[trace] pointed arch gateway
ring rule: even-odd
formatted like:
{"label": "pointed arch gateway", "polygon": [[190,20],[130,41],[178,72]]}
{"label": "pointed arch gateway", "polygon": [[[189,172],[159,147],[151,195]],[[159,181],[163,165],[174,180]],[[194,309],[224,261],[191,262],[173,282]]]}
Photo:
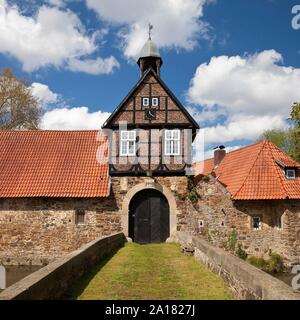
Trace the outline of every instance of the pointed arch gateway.
{"label": "pointed arch gateway", "polygon": [[176,201],[172,193],[169,189],[154,182],[141,183],[130,190],[126,195],[123,203],[122,214],[122,222],[124,233],[134,241],[138,243],[161,243],[174,236],[177,228],[176,216],[177,214]]}

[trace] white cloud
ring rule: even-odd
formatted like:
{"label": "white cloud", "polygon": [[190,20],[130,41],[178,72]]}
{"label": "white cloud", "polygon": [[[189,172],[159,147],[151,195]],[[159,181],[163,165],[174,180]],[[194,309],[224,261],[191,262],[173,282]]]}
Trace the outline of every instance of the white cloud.
{"label": "white cloud", "polygon": [[193,105],[191,109],[200,121],[202,116],[204,120],[211,121],[221,115],[225,116],[226,120],[224,124],[206,128],[205,133],[206,142],[211,143],[216,142],[221,143],[241,139],[255,139],[265,130],[276,128],[282,128],[286,125],[285,121],[289,115],[291,105],[300,98],[299,88],[300,84],[300,69],[282,66],[283,56],[274,50],[267,50],[254,55],[229,57],[225,56],[213,57],[210,61],[199,66],[192,80],[188,93],[188,98]]}
{"label": "white cloud", "polygon": [[41,120],[41,128],[45,130],[90,130],[94,129],[96,130],[100,129],[102,125],[105,121],[109,117],[110,113],[100,111],[96,112],[89,112],[88,107],[79,107],[77,108],[59,108],[46,112],[43,116]]}
{"label": "white cloud", "polygon": [[[89,55],[93,54],[97,51],[96,39],[99,33],[97,32],[89,36],[81,22],[75,14],[69,10],[64,10],[57,7],[51,7],[44,5],[39,8],[34,16],[26,16],[21,13],[17,6],[9,6],[5,0],[0,0],[0,53],[5,54],[10,54],[21,62],[24,70],[30,72],[38,69],[42,67],[53,66],[59,68],[63,67],[68,69],[70,61],[74,59],[83,60]],[[101,58],[95,60],[95,66],[97,73],[110,73],[118,65],[110,63],[108,68],[106,65],[101,71],[98,65]],[[90,67],[89,72],[95,73],[94,69]],[[112,57],[108,60],[111,62]]]}
{"label": "white cloud", "polygon": [[233,117],[233,118],[223,125],[218,124],[218,125],[211,127],[204,128],[204,133],[205,143],[224,143],[236,140],[246,139],[249,140],[254,140],[258,138],[264,131],[274,129],[280,129],[285,128],[286,124],[284,120],[281,116],[277,115],[271,116],[268,115],[264,116],[240,116]]}
{"label": "white cloud", "polygon": [[39,101],[43,107],[47,107],[47,105],[57,103],[59,99],[59,95],[51,91],[47,85],[40,83],[32,83],[30,87],[32,93]]}
{"label": "white cloud", "polygon": [[209,109],[216,105],[223,106],[230,113],[232,112],[253,115],[280,114],[288,117],[289,109],[293,102],[299,99],[300,74],[300,70],[292,67],[284,67],[279,64],[282,60],[282,56],[274,50],[267,50],[252,56],[244,57],[237,56],[231,57],[225,56],[213,57],[209,63],[205,63],[199,66],[193,79],[189,91],[189,98],[192,103],[199,104]]}
{"label": "white cloud", "polygon": [[204,5],[213,1],[201,0],[138,0],[86,0],[87,6],[96,11],[100,18],[112,24],[122,27],[120,35],[124,43],[124,52],[127,57],[136,57],[145,42],[147,38],[147,30],[149,22],[154,25],[153,36],[158,46],[171,48],[191,50],[196,46],[200,37],[207,37],[208,25],[202,21]]}
{"label": "white cloud", "polygon": [[72,71],[78,72],[82,72],[96,75],[103,74],[107,74],[111,72],[114,68],[119,68],[120,66],[117,60],[113,57],[110,57],[105,59],[99,58],[98,58],[94,60],[89,59],[85,60],[71,59],[69,62],[69,69]]}

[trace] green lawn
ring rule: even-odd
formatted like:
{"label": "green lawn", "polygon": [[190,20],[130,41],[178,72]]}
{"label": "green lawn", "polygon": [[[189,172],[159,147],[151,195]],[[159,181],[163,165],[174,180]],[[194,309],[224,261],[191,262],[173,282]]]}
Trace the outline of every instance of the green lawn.
{"label": "green lawn", "polygon": [[203,265],[195,260],[194,257],[186,256],[180,252],[180,246],[176,244],[160,244],[140,245],[132,243],[128,243],[111,256],[107,258],[97,265],[79,280],[74,285],[68,292],[67,297],[72,299],[89,300],[123,300],[142,299],[140,300],[159,299],[173,300],[182,299],[200,300],[207,299],[235,299],[220,278],[212,273]]}

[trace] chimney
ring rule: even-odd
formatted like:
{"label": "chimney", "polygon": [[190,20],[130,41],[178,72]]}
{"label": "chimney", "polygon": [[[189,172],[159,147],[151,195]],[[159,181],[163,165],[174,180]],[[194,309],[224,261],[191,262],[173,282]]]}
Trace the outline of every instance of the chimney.
{"label": "chimney", "polygon": [[224,146],[223,146],[218,147],[214,152],[214,166],[215,168],[218,167],[226,155],[226,151]]}

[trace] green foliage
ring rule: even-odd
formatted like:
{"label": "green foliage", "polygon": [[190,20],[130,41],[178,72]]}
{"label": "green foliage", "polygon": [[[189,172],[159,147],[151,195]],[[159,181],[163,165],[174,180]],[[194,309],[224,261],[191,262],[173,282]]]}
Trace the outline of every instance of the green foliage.
{"label": "green foliage", "polygon": [[238,234],[237,236],[237,232],[234,228],[234,230],[232,230],[228,238],[227,247],[227,249],[233,252],[234,252],[237,244],[237,240]]}
{"label": "green foliage", "polygon": [[181,194],[176,191],[174,191],[175,195],[182,201],[184,201],[188,199],[194,204],[197,203],[200,196],[197,191],[197,187],[194,181],[193,177],[188,176],[188,192],[184,194]]}
{"label": "green foliage", "polygon": [[248,255],[244,249],[243,251],[242,245],[239,243],[235,252],[236,255],[240,258],[244,260],[246,260],[248,256]]}
{"label": "green foliage", "polygon": [[288,120],[292,121],[294,125],[294,127],[291,133],[291,137],[294,147],[291,152],[290,156],[297,161],[300,162],[300,103],[295,103],[292,107],[291,115],[289,119]]}
{"label": "green foliage", "polygon": [[210,177],[207,175],[205,176],[203,176],[202,181],[207,183],[208,182],[210,181]]}
{"label": "green foliage", "polygon": [[292,106],[291,117],[287,120],[291,121],[291,126],[285,130],[279,130],[275,129],[273,130],[269,130],[263,133],[257,141],[262,141],[264,140],[272,142],[285,152],[292,158],[300,163],[300,103],[296,103]]}
{"label": "green foliage", "polygon": [[179,200],[184,201],[188,198],[187,197],[186,194],[182,194],[175,190],[176,191],[173,191],[175,195]]}
{"label": "green foliage", "polygon": [[271,253],[270,256],[271,257],[267,260],[266,260],[261,257],[254,257],[252,256],[248,258],[248,262],[258,268],[263,270],[264,271],[272,274],[281,272],[283,269],[283,260],[281,256],[279,254],[275,253]]}
{"label": "green foliage", "polygon": [[295,121],[296,123],[296,128],[297,126],[299,130],[300,128],[300,103],[294,103],[294,105],[292,107],[291,115],[289,119],[287,120]]}
{"label": "green foliage", "polygon": [[248,258],[248,262],[252,265],[260,269],[264,270],[267,264],[267,261],[261,257],[256,257],[252,256]]}
{"label": "green foliage", "polygon": [[270,273],[277,273],[282,271],[283,267],[283,260],[281,256],[279,254],[275,253],[271,253],[270,258],[267,262],[268,262],[266,267],[266,271]]}
{"label": "green foliage", "polygon": [[291,145],[291,129],[287,130],[284,130],[275,129],[271,130],[268,130],[263,133],[258,140],[259,141],[268,141],[273,143],[277,146],[284,151],[288,153],[290,150],[292,146]]}

